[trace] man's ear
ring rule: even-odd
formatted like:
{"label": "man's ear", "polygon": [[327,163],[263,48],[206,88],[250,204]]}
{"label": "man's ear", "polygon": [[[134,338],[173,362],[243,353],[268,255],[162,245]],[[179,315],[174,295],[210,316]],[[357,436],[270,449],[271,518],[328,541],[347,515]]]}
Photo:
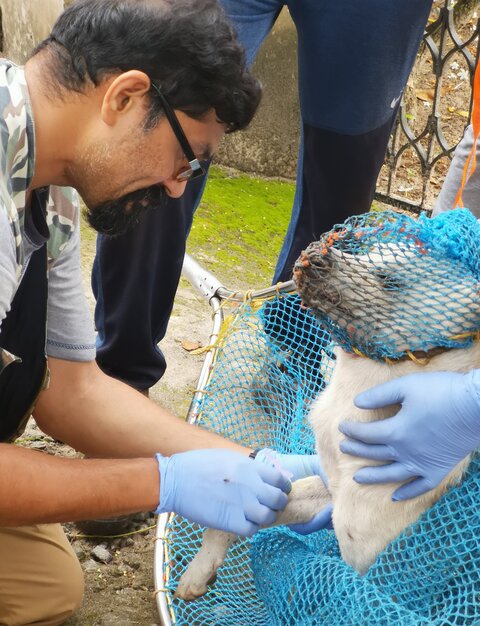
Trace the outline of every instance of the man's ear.
{"label": "man's ear", "polygon": [[151,84],[150,78],[144,72],[137,70],[131,70],[121,74],[110,80],[102,101],[101,113],[103,121],[110,126],[115,125],[126,114],[130,113],[136,109],[140,111],[144,114],[145,110],[144,96],[150,90]]}

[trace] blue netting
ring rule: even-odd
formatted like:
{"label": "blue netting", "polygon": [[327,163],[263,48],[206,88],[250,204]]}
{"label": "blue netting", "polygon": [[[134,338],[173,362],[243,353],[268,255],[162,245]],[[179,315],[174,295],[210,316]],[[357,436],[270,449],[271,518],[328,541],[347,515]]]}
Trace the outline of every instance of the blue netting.
{"label": "blue netting", "polygon": [[[252,447],[268,446],[284,452],[301,452],[310,453],[314,451],[314,437],[307,420],[310,404],[326,383],[333,367],[329,338],[310,313],[302,310],[298,296],[284,296],[265,302],[245,303],[235,313],[234,318],[226,320],[226,330],[203,402],[198,423]],[[256,593],[250,565],[249,540],[242,540],[232,547],[213,587],[205,597],[192,603],[172,599],[173,593],[168,593],[175,615],[173,623],[186,626],[265,626],[270,623],[266,610]],[[176,515],[168,526],[167,537],[168,541],[167,586],[173,592],[183,571],[199,549],[203,530]]]}
{"label": "blue netting", "polygon": [[431,219],[422,216],[418,219],[392,212],[373,213],[352,217],[309,246],[296,264],[295,277],[303,301],[314,310],[321,324],[331,333],[337,343],[350,352],[358,351],[376,359],[396,359],[411,351],[425,352],[434,347],[463,347],[472,343],[472,336],[464,337],[480,328],[478,294],[480,283],[480,223],[467,209],[447,212]]}
{"label": "blue netting", "polygon": [[[388,213],[353,218],[307,250],[296,272],[303,300],[314,307],[317,319],[302,309],[297,296],[280,297],[264,302],[246,303],[229,319],[201,408],[199,424],[253,447],[269,446],[283,452],[313,452],[315,440],[307,421],[308,409],[320,390],[327,384],[335,362],[331,350],[330,332],[345,349],[357,348],[371,356],[399,357],[407,350],[427,350],[434,346],[467,346],[471,341],[468,333],[480,329],[479,287],[480,267],[480,226],[468,211],[455,211],[430,220]],[[419,624],[450,625],[480,624],[480,492],[480,463],[473,462],[467,480],[447,495],[387,547],[363,578],[342,561],[333,532],[324,532],[302,539],[284,528],[259,532],[253,543],[254,580],[250,567],[249,541],[240,541],[230,551],[215,584],[205,597],[190,604],[171,597],[180,577],[199,547],[203,530],[176,515],[168,525],[165,576],[173,622],[182,626],[407,625]],[[428,317],[417,314],[423,305],[430,307]],[[332,271],[340,284],[332,289]],[[429,276],[427,302],[425,290],[425,276]],[[319,286],[324,290],[315,301]]]}
{"label": "blue netting", "polygon": [[331,625],[396,626],[428,625],[433,626],[480,624],[480,464],[478,459],[471,464],[468,477],[461,486],[451,491],[389,545],[363,577],[342,561],[333,531],[325,531],[303,538],[281,528],[261,532],[253,540],[252,558],[257,591],[267,607],[268,618],[265,623],[274,626],[296,625],[309,626]]}

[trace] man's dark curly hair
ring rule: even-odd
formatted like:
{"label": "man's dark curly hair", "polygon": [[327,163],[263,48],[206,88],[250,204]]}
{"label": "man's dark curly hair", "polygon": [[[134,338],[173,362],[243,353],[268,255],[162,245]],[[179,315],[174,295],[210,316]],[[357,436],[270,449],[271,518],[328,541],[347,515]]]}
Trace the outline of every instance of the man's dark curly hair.
{"label": "man's dark curly hair", "polygon": [[[261,97],[261,87],[246,66],[244,51],[225,13],[216,0],[76,0],[57,20],[49,37],[40,44],[32,55],[47,51],[47,79],[50,86],[56,86],[60,96],[64,90],[84,93],[93,85],[98,86],[104,78],[133,69],[144,71],[160,89],[172,107],[196,119],[200,118],[209,110],[214,109],[219,120],[227,125],[228,132],[246,128],[254,115]],[[162,115],[161,101],[152,88],[150,108],[145,127],[154,127]]]}

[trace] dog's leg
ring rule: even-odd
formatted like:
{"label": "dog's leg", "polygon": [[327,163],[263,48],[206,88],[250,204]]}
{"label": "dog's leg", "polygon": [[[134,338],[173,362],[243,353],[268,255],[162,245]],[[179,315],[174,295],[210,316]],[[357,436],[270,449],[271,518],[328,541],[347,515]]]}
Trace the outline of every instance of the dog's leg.
{"label": "dog's leg", "polygon": [[[229,548],[236,539],[235,535],[211,529],[207,529],[204,534],[201,548],[180,579],[175,596],[184,600],[193,600],[205,594],[209,585],[215,581],[218,568],[222,565]],[[275,525],[302,523],[309,521],[317,513],[330,502],[330,495],[320,477],[314,476],[294,482],[287,506],[279,515]]]}
{"label": "dog's leg", "polygon": [[181,577],[174,596],[189,601],[194,600],[204,595],[207,591],[209,586],[215,582],[218,568],[222,565],[229,548],[236,539],[236,535],[213,529],[207,529],[204,533],[200,550],[189,564],[186,570]]}
{"label": "dog's leg", "polygon": [[331,496],[322,479],[318,476],[313,476],[293,482],[292,486],[292,490],[289,495],[289,500],[285,509],[278,515],[275,526],[279,525],[304,523],[310,520],[327,505],[331,502]]}

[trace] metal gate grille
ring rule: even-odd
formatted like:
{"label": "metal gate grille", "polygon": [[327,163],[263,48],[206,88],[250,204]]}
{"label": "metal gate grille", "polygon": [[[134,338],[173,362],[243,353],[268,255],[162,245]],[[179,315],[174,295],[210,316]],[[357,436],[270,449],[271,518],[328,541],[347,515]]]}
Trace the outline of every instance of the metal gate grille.
{"label": "metal gate grille", "polygon": [[404,94],[398,116],[393,128],[385,162],[378,181],[375,200],[403,209],[416,212],[430,210],[446,173],[455,147],[469,122],[473,103],[472,90],[475,66],[479,56],[480,0],[436,0],[425,33],[409,85]]}

